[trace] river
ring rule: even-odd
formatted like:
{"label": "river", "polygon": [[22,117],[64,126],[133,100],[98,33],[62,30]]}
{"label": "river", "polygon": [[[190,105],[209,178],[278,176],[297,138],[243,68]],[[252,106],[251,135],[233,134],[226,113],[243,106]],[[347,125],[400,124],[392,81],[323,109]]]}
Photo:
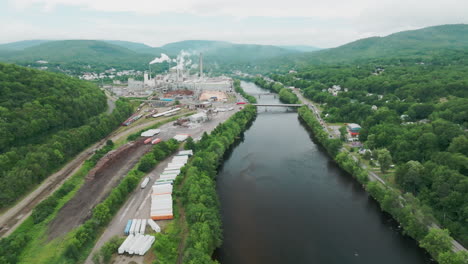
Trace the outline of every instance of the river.
{"label": "river", "polygon": [[[432,263],[426,252],[419,248],[416,241],[402,235],[397,224],[390,216],[381,212],[378,205],[351,176],[339,168],[327,155],[322,148],[312,141],[308,133],[297,118],[297,113],[282,108],[260,107],[258,117],[249,129],[245,132],[243,141],[230,153],[219,173],[217,180],[217,189],[220,199],[224,233],[224,243],[215,255],[222,264],[271,264],[275,263],[358,264],[419,264]],[[252,93],[268,92],[253,84],[242,82],[245,92]],[[258,103],[277,103],[280,101],[272,96],[261,96]]]}

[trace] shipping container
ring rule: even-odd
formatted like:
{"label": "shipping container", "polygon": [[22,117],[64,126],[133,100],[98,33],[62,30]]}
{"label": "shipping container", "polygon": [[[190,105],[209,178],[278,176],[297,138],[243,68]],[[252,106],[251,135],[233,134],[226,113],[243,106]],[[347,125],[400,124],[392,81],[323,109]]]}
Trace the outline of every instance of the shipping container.
{"label": "shipping container", "polygon": [[161,141],[161,139],[159,138],[157,138],[153,140],[152,139],[151,144],[153,144],[154,145],[160,143]]}
{"label": "shipping container", "polygon": [[149,138],[145,140],[144,143],[145,144],[149,144],[152,140],[152,138]]}
{"label": "shipping container", "polygon": [[141,188],[144,189],[147,185],[149,182],[149,177],[145,177],[145,178],[141,184]]}
{"label": "shipping container", "polygon": [[184,151],[180,151],[175,155],[178,156],[191,156],[193,155],[193,151],[191,150],[182,150]]}
{"label": "shipping container", "polygon": [[124,234],[127,235],[129,235],[130,229],[132,224],[132,220],[128,220],[127,224],[124,230]]}
{"label": "shipping container", "polygon": [[173,190],[173,186],[171,184],[168,184],[164,185],[153,185],[152,188],[152,194],[154,195],[167,194],[171,194]]}
{"label": "shipping container", "polygon": [[132,222],[131,227],[129,233],[130,234],[134,235],[135,234],[134,230],[135,232],[136,220],[137,219],[133,219]]}
{"label": "shipping container", "polygon": [[137,223],[136,223],[134,232],[135,234],[139,234],[141,223],[141,219],[137,219]]}
{"label": "shipping container", "polygon": [[161,229],[154,220],[150,219],[147,220],[147,221],[149,225],[153,230],[154,231],[158,233],[161,232]]}
{"label": "shipping container", "polygon": [[144,235],[145,233],[147,222],[147,220],[146,219],[142,219],[140,230],[140,234]]}

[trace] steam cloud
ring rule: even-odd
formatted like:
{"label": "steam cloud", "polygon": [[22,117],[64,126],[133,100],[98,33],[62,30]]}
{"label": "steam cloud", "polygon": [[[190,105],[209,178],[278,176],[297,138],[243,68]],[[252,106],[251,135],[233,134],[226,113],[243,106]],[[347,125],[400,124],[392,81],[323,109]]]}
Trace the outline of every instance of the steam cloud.
{"label": "steam cloud", "polygon": [[162,55],[158,58],[156,58],[149,63],[150,64],[160,63],[165,62],[165,61],[170,62],[171,60],[169,56],[163,53],[160,54]]}

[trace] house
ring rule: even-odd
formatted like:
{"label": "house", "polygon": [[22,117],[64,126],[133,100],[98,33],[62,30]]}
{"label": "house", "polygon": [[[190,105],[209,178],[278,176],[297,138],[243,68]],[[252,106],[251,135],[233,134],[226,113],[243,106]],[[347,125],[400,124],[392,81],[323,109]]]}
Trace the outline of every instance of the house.
{"label": "house", "polygon": [[353,123],[349,123],[347,124],[346,124],[348,131],[350,134],[350,135],[354,137],[359,135],[359,133],[361,129],[360,125]]}

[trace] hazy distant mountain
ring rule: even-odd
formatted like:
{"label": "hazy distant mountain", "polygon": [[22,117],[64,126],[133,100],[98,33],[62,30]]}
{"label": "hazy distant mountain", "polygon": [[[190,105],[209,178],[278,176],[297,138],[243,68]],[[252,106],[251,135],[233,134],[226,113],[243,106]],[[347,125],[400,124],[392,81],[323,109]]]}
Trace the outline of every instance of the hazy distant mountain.
{"label": "hazy distant mountain", "polygon": [[126,48],[135,52],[149,54],[158,54],[165,51],[160,48],[150,46],[142,43],[125,41],[117,40],[103,40],[103,41],[108,43]]}
{"label": "hazy distant mountain", "polygon": [[443,50],[466,50],[468,47],[468,25],[464,24],[458,24],[454,25],[446,25],[430,27],[417,30],[406,31],[395,33],[385,37],[374,37],[358,40],[335,48],[318,51],[296,58],[300,61],[313,63],[322,62],[345,62],[360,59],[368,59],[401,56],[420,56],[429,54]]}
{"label": "hazy distant mountain", "polygon": [[[119,66],[131,66],[136,69],[145,69],[149,61],[163,52],[174,58],[182,50],[189,52],[192,56],[192,60],[198,59],[199,53],[203,52],[205,65],[229,65],[232,63],[252,63],[258,60],[276,57],[283,55],[298,53],[298,51],[272,46],[264,45],[236,44],[222,41],[190,40],[167,44],[161,47],[152,47],[141,43],[113,40],[64,40],[60,41],[26,41],[15,43],[3,44],[7,47],[16,47],[16,49],[8,48],[0,49],[0,61],[12,62],[16,63],[25,64],[32,63],[38,60],[45,60],[51,63],[66,64],[78,63],[81,64]],[[26,48],[20,49],[21,46]]]}
{"label": "hazy distant mountain", "polygon": [[272,58],[278,56],[289,54],[297,53],[297,51],[281,48],[276,46],[266,45],[244,44],[236,44],[228,42],[219,41],[197,40],[187,40],[168,44],[161,47],[164,50],[173,55],[183,50],[190,52],[195,55],[202,53],[207,62],[226,63],[236,63],[241,62],[250,63],[261,59]]}
{"label": "hazy distant mountain", "polygon": [[302,52],[311,52],[315,51],[322,50],[322,48],[314,47],[315,46],[299,45],[289,45],[285,46],[277,46],[285,49],[292,50]]}
{"label": "hazy distant mountain", "polygon": [[3,44],[0,44],[0,50],[23,50],[23,49],[39,45],[40,44],[51,41],[49,40],[23,40],[25,41],[20,41]]}

